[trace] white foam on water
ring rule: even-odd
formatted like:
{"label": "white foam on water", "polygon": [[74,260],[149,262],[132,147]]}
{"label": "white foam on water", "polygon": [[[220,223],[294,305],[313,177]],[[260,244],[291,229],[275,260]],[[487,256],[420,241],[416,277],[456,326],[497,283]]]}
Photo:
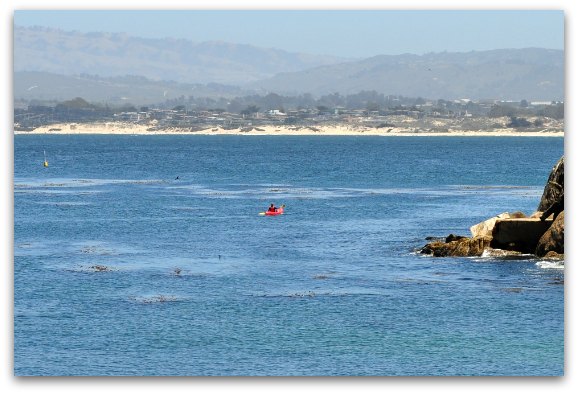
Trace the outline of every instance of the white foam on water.
{"label": "white foam on water", "polygon": [[67,178],[34,179],[16,178],[14,184],[14,188],[70,188],[85,187],[98,186],[118,184],[152,185],[157,184],[167,184],[168,181],[160,179],[89,179]]}
{"label": "white foam on water", "polygon": [[546,269],[564,269],[564,260],[556,261],[541,260],[541,261],[536,262],[536,265],[541,268]]}

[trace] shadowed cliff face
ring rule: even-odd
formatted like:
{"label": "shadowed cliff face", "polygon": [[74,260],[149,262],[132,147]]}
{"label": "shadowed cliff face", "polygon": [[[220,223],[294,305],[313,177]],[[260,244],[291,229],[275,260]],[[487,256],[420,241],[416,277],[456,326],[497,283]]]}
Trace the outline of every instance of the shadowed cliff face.
{"label": "shadowed cliff face", "polygon": [[562,157],[556,164],[553,168],[550,174],[541,199],[540,203],[537,209],[539,211],[545,211],[555,203],[560,202],[560,199],[563,199],[564,189],[564,157]]}
{"label": "shadowed cliff face", "polygon": [[564,212],[562,211],[557,217],[549,228],[542,236],[538,242],[535,252],[536,256],[543,257],[549,255],[553,252],[556,254],[564,254]]}
{"label": "shadowed cliff face", "polygon": [[553,254],[564,254],[564,156],[556,164],[551,172],[544,190],[538,209],[540,211],[544,211],[543,218],[553,216],[553,223],[547,231],[543,234],[538,243],[535,252],[537,256],[542,257]]}

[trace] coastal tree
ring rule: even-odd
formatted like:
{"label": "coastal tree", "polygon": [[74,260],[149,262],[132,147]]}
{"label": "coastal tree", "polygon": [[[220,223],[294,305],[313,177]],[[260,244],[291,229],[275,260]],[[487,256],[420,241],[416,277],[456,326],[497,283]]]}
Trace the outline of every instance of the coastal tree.
{"label": "coastal tree", "polygon": [[279,95],[275,93],[268,93],[263,99],[263,104],[264,102],[267,107],[266,109],[278,109],[283,106],[284,101],[282,96]]}
{"label": "coastal tree", "polygon": [[115,112],[137,112],[137,110],[135,106],[131,104],[125,104],[117,109]]}
{"label": "coastal tree", "polygon": [[319,105],[315,108],[317,108],[319,114],[326,114],[330,112],[330,108],[324,105]]}
{"label": "coastal tree", "polygon": [[241,114],[242,115],[249,116],[259,112],[259,110],[260,108],[255,105],[250,105],[240,112]]}
{"label": "coastal tree", "polygon": [[557,119],[563,119],[564,117],[564,104],[562,103],[558,103],[556,104],[547,106],[542,109],[538,111],[538,115],[541,116]]}
{"label": "coastal tree", "polygon": [[380,107],[378,103],[374,102],[368,102],[366,106],[366,111],[368,112],[372,112],[379,111],[380,109]]}
{"label": "coastal tree", "polygon": [[76,98],[59,103],[56,107],[61,107],[71,109],[80,109],[93,108],[93,105],[89,103],[84,99],[80,97],[76,97]]}
{"label": "coastal tree", "polygon": [[209,112],[220,114],[225,113],[226,111],[225,109],[221,108],[213,108],[209,109]]}
{"label": "coastal tree", "polygon": [[543,119],[535,119],[533,123],[535,127],[541,127],[545,124],[544,123]]}
{"label": "coastal tree", "polygon": [[511,118],[510,116],[510,121],[507,125],[507,127],[518,128],[525,128],[530,126],[533,124],[524,118],[520,118],[513,116]]}
{"label": "coastal tree", "polygon": [[505,106],[496,104],[491,107],[491,108],[488,114],[489,117],[500,117],[507,116],[512,117],[516,115],[516,111],[515,108],[509,106]]}

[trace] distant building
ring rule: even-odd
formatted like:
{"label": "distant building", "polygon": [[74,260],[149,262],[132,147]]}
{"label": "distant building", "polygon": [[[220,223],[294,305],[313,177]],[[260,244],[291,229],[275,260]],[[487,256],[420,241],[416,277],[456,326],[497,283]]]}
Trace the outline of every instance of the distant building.
{"label": "distant building", "polygon": [[555,102],[549,101],[533,101],[529,103],[531,104],[529,105],[534,106],[548,106],[554,104],[555,104]]}

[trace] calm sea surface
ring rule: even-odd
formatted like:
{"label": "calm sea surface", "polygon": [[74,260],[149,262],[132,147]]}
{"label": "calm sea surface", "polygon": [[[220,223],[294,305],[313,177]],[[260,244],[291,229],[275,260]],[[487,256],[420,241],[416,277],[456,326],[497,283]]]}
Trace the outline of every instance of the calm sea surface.
{"label": "calm sea surface", "polygon": [[[434,137],[178,136],[17,135],[14,139],[14,361],[16,375],[559,375],[564,373],[564,270],[558,265],[533,258],[511,260],[487,257],[437,259],[416,254],[427,236],[468,235],[470,226],[504,211],[535,211],[551,168],[563,154],[563,138]],[[276,217],[258,216],[271,203],[286,204],[286,214]],[[50,167],[42,168],[45,150]]]}

